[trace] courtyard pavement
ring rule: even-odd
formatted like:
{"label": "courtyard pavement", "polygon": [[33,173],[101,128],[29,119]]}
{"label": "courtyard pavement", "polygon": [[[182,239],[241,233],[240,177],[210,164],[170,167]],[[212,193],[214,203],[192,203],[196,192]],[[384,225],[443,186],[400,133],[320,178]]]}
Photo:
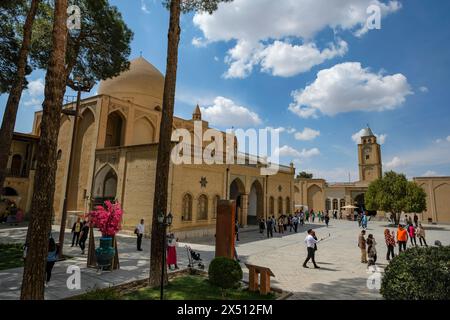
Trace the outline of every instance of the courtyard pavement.
{"label": "courtyard pavement", "polygon": [[[276,277],[272,279],[272,286],[292,292],[290,299],[307,300],[321,300],[325,299],[344,300],[382,299],[377,289],[370,289],[366,282],[373,273],[368,271],[366,265],[360,263],[360,251],[356,244],[360,230],[355,222],[336,220],[331,220],[329,229],[322,223],[308,224],[300,229],[297,234],[288,232],[283,235],[275,233],[274,238],[268,239],[253,228],[246,230],[241,230],[237,250],[244,272],[244,278],[248,279],[248,271],[243,263],[248,263],[271,268]],[[149,272],[150,239],[143,239],[143,252],[136,251],[135,236],[119,235],[118,239],[120,263],[120,271],[98,273],[96,269],[86,268],[86,255],[82,256],[79,248],[70,248],[71,238],[70,231],[66,230],[65,254],[73,256],[73,259],[58,262],[54,268],[51,281],[45,293],[47,299],[61,299],[80,294],[95,287],[100,288],[146,278]],[[190,239],[188,243],[178,243],[177,253],[180,268],[187,267],[188,259],[185,247],[187,244],[200,254],[207,268],[214,255],[214,237],[206,237],[199,239]],[[19,298],[23,267],[0,271],[0,300]],[[322,269],[306,269],[301,266],[306,254],[304,240],[307,228],[314,228],[319,238],[331,236],[318,245],[316,260]],[[377,241],[378,261],[377,265],[382,269],[387,265],[383,231],[387,226],[388,222],[369,222],[368,234],[372,233]],[[440,240],[443,245],[450,245],[450,225],[424,225],[428,244],[434,244],[435,240]],[[0,232],[0,243],[9,243],[14,242],[23,243],[26,235],[26,227],[1,227]],[[81,272],[81,290],[68,290],[66,283],[69,276],[66,272],[70,265],[80,266]],[[57,240],[59,227],[54,225],[53,235]]]}

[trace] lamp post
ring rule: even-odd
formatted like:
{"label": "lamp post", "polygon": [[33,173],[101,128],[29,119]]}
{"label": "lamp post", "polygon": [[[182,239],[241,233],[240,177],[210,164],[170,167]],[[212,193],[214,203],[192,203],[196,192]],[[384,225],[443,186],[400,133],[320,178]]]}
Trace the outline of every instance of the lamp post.
{"label": "lamp post", "polygon": [[78,122],[80,115],[81,92],[89,92],[95,84],[91,81],[85,81],[80,78],[76,78],[76,80],[68,80],[67,85],[72,89],[77,92],[77,98],[75,110],[67,109],[63,109],[62,113],[68,116],[74,116],[74,121],[69,158],[67,175],[65,191],[64,198],[63,207],[60,224],[59,242],[60,246],[59,250],[59,256],[62,257],[63,255],[63,251],[65,231],[67,216],[67,200],[69,191],[70,183],[70,178],[72,174],[73,166],[73,156],[75,152],[76,137],[78,128]]}
{"label": "lamp post", "polygon": [[163,230],[162,244],[163,252],[161,272],[160,293],[160,300],[163,300],[164,288],[164,277],[166,269],[166,230],[167,226],[171,226],[173,219],[173,215],[170,213],[167,215],[161,212],[158,216],[158,223],[162,226]]}

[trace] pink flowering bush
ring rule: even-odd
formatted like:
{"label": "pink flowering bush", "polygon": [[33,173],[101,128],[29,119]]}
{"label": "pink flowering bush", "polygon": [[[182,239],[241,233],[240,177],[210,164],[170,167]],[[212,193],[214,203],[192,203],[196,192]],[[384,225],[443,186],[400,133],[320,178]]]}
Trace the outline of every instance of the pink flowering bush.
{"label": "pink flowering bush", "polygon": [[112,204],[110,201],[105,201],[105,207],[101,206],[97,206],[95,211],[90,212],[89,215],[90,220],[93,224],[95,228],[96,226],[102,233],[103,237],[114,237],[121,228],[121,224],[120,224],[123,212],[119,203]]}

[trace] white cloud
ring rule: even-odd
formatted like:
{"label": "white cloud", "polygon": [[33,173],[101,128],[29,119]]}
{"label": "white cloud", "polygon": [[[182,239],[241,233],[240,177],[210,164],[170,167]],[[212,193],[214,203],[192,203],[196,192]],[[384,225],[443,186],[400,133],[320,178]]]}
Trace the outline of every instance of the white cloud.
{"label": "white cloud", "polygon": [[446,139],[449,143],[450,141],[450,137],[449,135]]}
{"label": "white cloud", "polygon": [[[361,138],[365,131],[365,129],[361,129],[360,131],[352,135],[352,139],[356,144],[360,144],[361,142]],[[388,136],[387,134],[375,134],[375,135],[377,138],[377,142],[381,145],[383,145],[385,143]]]}
{"label": "white cloud", "polygon": [[337,46],[333,45],[321,51],[316,46],[314,43],[310,43],[302,45],[292,45],[292,44],[280,41],[276,41],[271,45],[267,46],[260,54],[262,71],[269,73],[275,76],[287,77],[294,76],[298,74],[310,71],[312,67],[322,64],[325,61],[339,56],[341,57],[346,54],[348,50],[348,44],[344,41],[340,41]]}
{"label": "white cloud", "polygon": [[419,89],[420,92],[424,93],[428,93],[429,91],[429,89],[425,86],[421,86]]}
{"label": "white cloud", "polygon": [[[368,31],[365,25],[369,16],[366,11],[370,4],[380,5],[383,17],[395,12],[401,8],[400,2],[392,0],[342,0],[338,1],[316,0],[275,1],[271,0],[236,0],[232,2],[219,4],[219,8],[213,15],[202,13],[195,14],[193,22],[202,31],[205,41],[212,42],[236,40],[237,44],[229,53],[227,62],[230,66],[225,75],[226,78],[242,78],[248,76],[255,65],[261,62],[263,71],[270,71],[273,75],[289,76],[309,70],[313,66],[318,64],[337,55],[342,55],[346,49],[331,48],[325,49],[321,52],[316,48],[312,41],[315,35],[324,29],[331,28],[337,33],[341,31],[351,31],[358,35],[362,35]],[[294,38],[303,40],[303,46],[294,46],[286,42],[287,38]],[[265,49],[266,60],[261,60],[261,53]],[[275,52],[275,48],[283,48],[284,52]],[[293,61],[299,65],[288,65],[288,61]],[[246,46],[246,52],[242,51],[242,46]]]}
{"label": "white cloud", "polygon": [[389,170],[393,170],[403,168],[408,165],[408,162],[396,156],[389,162],[384,164],[384,167]]}
{"label": "white cloud", "polygon": [[249,110],[249,109],[243,106],[238,105],[233,101],[224,97],[219,96],[214,99],[214,103],[212,106],[201,108],[201,111],[204,119],[216,126],[224,127],[228,127],[243,128],[260,125],[262,122],[258,114]]}
{"label": "white cloud", "polygon": [[288,128],[287,131],[289,134],[293,134],[294,133],[297,131],[295,128]]}
{"label": "white cloud", "polygon": [[43,96],[44,94],[45,86],[44,81],[42,78],[38,78],[38,79],[31,81],[28,84],[28,88],[27,90],[28,94],[32,97],[36,97]]}
{"label": "white cloud", "polygon": [[219,60],[220,59],[216,56],[215,55],[214,59],[217,63]]}
{"label": "white cloud", "polygon": [[426,177],[436,177],[440,175],[435,171],[431,170],[430,170],[427,171],[421,176]]}
{"label": "white cloud", "polygon": [[192,40],[192,45],[193,45],[198,48],[202,48],[207,46],[208,44],[208,43],[205,39],[197,37],[194,37]]}
{"label": "white cloud", "polygon": [[347,63],[338,64],[329,69],[320,70],[315,81],[302,90],[294,91],[292,95],[295,101],[289,105],[289,110],[303,118],[317,117],[319,113],[326,115],[333,116],[339,113],[355,111],[376,111],[391,110],[399,107],[404,103],[408,95],[413,94],[406,77],[401,74],[387,75],[372,73],[368,68],[363,68],[359,62],[345,62]]}
{"label": "white cloud", "polygon": [[303,141],[309,141],[313,140],[317,137],[320,136],[320,131],[315,130],[310,128],[303,128],[305,129],[301,132],[297,132],[294,137],[298,140]]}
{"label": "white cloud", "polygon": [[303,149],[299,151],[287,145],[285,145],[280,148],[276,148],[274,152],[274,155],[280,157],[286,157],[295,158],[298,160],[303,159],[307,159],[316,156],[320,155],[320,150],[317,148],[307,149]]}
{"label": "white cloud", "polygon": [[146,14],[150,14],[150,11],[147,6],[145,2],[145,0],[141,0],[141,11],[142,11]]}

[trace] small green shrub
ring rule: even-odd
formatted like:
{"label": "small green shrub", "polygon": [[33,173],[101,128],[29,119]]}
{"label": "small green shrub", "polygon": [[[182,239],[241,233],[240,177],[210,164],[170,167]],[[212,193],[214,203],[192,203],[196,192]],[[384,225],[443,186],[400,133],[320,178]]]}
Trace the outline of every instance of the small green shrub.
{"label": "small green shrub", "polygon": [[123,299],[121,294],[116,288],[112,287],[100,289],[101,288],[94,287],[94,288],[90,290],[84,294],[71,298],[71,299],[76,300],[119,300]]}
{"label": "small green shrub", "polygon": [[446,300],[450,299],[450,247],[435,247],[423,248],[415,247],[404,252],[393,259],[386,269],[383,277],[380,291],[384,298],[388,300]]}
{"label": "small green shrub", "polygon": [[210,282],[215,285],[224,289],[234,288],[239,286],[239,284],[243,277],[243,272],[241,267],[239,263],[234,260],[228,258],[222,257],[216,257],[210,264],[208,272]]}

